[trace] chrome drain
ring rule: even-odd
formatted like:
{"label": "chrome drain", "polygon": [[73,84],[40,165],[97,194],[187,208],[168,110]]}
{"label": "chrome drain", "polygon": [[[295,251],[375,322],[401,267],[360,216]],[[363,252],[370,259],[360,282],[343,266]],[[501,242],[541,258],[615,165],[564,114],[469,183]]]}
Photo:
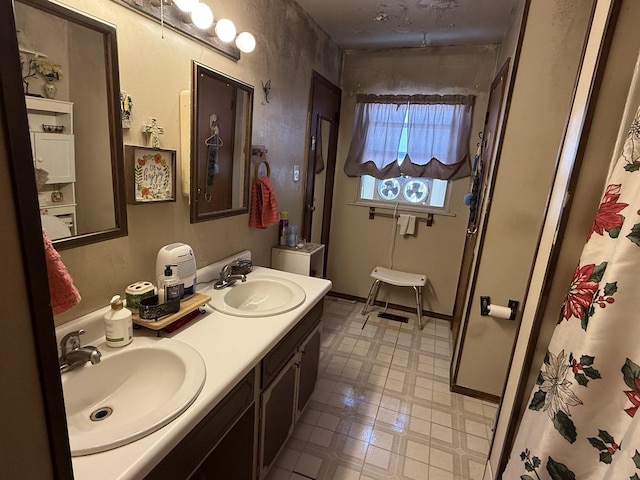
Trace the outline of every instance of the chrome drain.
{"label": "chrome drain", "polygon": [[104,420],[110,416],[113,412],[113,409],[110,407],[102,407],[98,409],[91,413],[90,418],[92,421],[96,422]]}

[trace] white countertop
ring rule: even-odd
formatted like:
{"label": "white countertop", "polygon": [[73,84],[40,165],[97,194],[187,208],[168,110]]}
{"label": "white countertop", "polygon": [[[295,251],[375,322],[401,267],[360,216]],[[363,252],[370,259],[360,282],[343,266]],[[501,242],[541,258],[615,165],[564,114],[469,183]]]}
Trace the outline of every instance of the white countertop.
{"label": "white countertop", "polygon": [[[255,266],[254,273],[285,278],[297,283],[305,290],[306,298],[303,304],[292,311],[266,318],[251,318],[233,317],[217,312],[207,306],[207,312],[171,334],[161,333],[162,337],[172,338],[190,345],[200,353],[206,365],[207,375],[202,390],[192,405],[182,414],[166,426],[143,438],[118,448],[90,455],[72,458],[74,476],[76,480],[140,480],[154,468],[164,456],[170,452],[224,397],[292,328],[331,288],[331,281]],[[85,326],[82,322],[95,321],[96,316],[102,317],[109,307],[64,325],[65,332]],[[134,338],[141,335],[148,336],[156,333],[146,329],[134,330]],[[199,291],[208,290],[212,284],[200,286]],[[83,344],[93,340],[88,331],[87,342],[83,337]]]}

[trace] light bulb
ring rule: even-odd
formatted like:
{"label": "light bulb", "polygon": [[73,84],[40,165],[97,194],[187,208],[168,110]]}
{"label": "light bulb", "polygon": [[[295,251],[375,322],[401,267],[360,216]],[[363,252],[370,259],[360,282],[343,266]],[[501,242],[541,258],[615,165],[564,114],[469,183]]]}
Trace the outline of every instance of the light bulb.
{"label": "light bulb", "polygon": [[228,43],[234,40],[236,36],[236,28],[232,21],[227,19],[222,19],[218,20],[215,26],[215,32],[219,39],[223,42]]}
{"label": "light bulb", "polygon": [[214,15],[209,6],[203,3],[197,3],[194,7],[191,12],[191,18],[195,26],[201,29],[205,30],[209,28],[212,24],[214,19]]}
{"label": "light bulb", "polygon": [[256,41],[254,37],[251,33],[247,32],[241,32],[236,39],[236,45],[242,52],[246,53],[250,53],[254,50],[256,45]]}
{"label": "light bulb", "polygon": [[192,11],[194,7],[198,4],[198,0],[174,0],[174,4],[183,12],[188,13]]}

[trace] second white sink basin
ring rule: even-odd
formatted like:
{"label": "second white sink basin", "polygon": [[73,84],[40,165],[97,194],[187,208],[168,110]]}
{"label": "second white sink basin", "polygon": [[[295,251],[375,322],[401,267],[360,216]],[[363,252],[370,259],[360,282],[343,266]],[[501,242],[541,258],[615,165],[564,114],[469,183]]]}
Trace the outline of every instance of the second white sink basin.
{"label": "second white sink basin", "polygon": [[250,274],[245,282],[238,281],[233,285],[220,290],[211,289],[206,292],[211,298],[209,305],[216,310],[229,315],[245,317],[263,317],[275,315],[287,312],[297,307],[303,303],[306,297],[304,289],[292,281],[278,277]]}
{"label": "second white sink basin", "polygon": [[136,337],[131,345],[118,349],[101,346],[102,361],[95,365],[87,364],[62,375],[62,383],[72,457],[100,452],[121,446],[143,437],[167,424],[187,409],[201,391],[206,375],[205,364],[198,352],[190,346],[173,339]]}

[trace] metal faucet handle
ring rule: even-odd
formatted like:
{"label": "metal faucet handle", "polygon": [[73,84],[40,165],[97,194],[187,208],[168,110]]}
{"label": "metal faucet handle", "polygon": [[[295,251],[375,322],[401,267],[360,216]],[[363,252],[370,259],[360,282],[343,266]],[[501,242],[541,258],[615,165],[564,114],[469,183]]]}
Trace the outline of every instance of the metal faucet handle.
{"label": "metal faucet handle", "polygon": [[61,357],[64,359],[70,351],[76,350],[81,347],[81,343],[80,336],[85,334],[85,330],[80,329],[77,331],[73,331],[64,336],[60,342]]}

